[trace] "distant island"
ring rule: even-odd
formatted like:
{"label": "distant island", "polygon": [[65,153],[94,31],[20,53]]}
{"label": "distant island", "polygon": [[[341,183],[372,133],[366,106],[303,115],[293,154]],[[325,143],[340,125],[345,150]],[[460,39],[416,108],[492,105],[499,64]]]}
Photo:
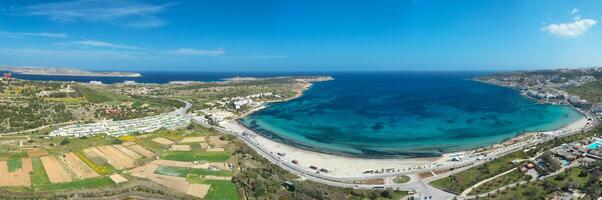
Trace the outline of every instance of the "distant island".
{"label": "distant island", "polygon": [[133,72],[95,72],[72,68],[64,68],[42,67],[18,67],[4,66],[0,66],[0,71],[8,71],[19,74],[36,75],[59,76],[84,76],[107,77],[139,77],[143,76],[139,73]]}

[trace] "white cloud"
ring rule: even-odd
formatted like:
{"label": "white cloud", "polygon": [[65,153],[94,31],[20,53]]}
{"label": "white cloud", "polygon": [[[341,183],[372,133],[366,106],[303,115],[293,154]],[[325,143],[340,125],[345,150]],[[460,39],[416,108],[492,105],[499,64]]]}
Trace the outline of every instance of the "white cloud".
{"label": "white cloud", "polygon": [[106,50],[83,50],[61,49],[49,49],[27,48],[0,48],[0,56],[8,56],[11,58],[28,58],[32,57],[49,58],[57,58],[61,59],[66,58],[76,58],[97,59],[101,58],[108,59],[113,59],[118,58],[122,59],[127,58],[138,58],[145,55],[138,52],[129,51],[125,51],[119,50],[120,51]]}
{"label": "white cloud", "polygon": [[60,38],[66,38],[68,34],[60,33],[38,32],[12,32],[0,31],[0,36],[4,37],[15,38],[20,38],[26,36],[41,37]]}
{"label": "white cloud", "polygon": [[141,49],[140,47],[134,46],[123,45],[100,41],[92,40],[82,40],[80,41],[72,41],[72,43],[80,45],[96,47],[104,47],[122,49],[128,49],[132,50]]}
{"label": "white cloud", "polygon": [[597,21],[593,19],[587,19],[575,18],[573,22],[569,23],[550,24],[543,27],[542,26],[542,30],[556,36],[565,37],[577,37],[589,31],[593,26],[597,24]]}
{"label": "white cloud", "polygon": [[249,55],[247,56],[243,56],[244,58],[259,59],[275,59],[284,58],[288,58],[288,56],[286,55]]}
{"label": "white cloud", "polygon": [[180,49],[172,50],[168,51],[168,54],[174,55],[191,56],[219,56],[225,54],[226,52],[224,49],[220,48],[219,48],[212,50],[200,50],[189,48],[178,48]]}
{"label": "white cloud", "polygon": [[574,8],[573,9],[571,12],[571,14],[575,15],[576,14],[580,11],[578,10],[580,9]]}
{"label": "white cloud", "polygon": [[33,5],[24,8],[20,14],[24,15],[39,16],[43,16],[47,17],[51,20],[64,22],[81,20],[92,21],[108,21],[122,24],[127,26],[148,28],[164,26],[165,22],[157,16],[165,11],[173,3],[159,4],[142,3],[128,0],[74,0],[54,3],[45,3]]}

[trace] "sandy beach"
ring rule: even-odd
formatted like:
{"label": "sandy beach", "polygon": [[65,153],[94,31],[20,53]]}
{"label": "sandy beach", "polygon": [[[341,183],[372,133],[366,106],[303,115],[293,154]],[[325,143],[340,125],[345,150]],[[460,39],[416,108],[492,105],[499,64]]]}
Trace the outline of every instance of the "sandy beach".
{"label": "sandy beach", "polygon": [[[475,150],[470,150],[459,152],[446,154],[439,157],[417,158],[400,158],[376,159],[349,157],[322,153],[301,149],[290,145],[277,142],[269,139],[243,126],[234,120],[220,122],[221,126],[232,132],[239,133],[247,133],[261,148],[269,150],[273,154],[278,155],[285,162],[290,162],[297,161],[297,165],[312,172],[311,166],[321,169],[323,168],[328,170],[328,175],[334,177],[359,177],[369,175],[387,173],[387,169],[390,169],[388,173],[401,173],[413,171],[425,171],[425,169],[438,169],[448,167],[459,166],[478,161]],[[534,132],[522,134],[502,143],[493,145],[487,152],[497,155],[514,151],[517,146],[508,143],[509,140],[518,145],[527,145],[539,142],[539,140],[532,139],[526,140],[520,137]],[[541,132],[535,132],[550,136],[554,136],[563,135],[580,131],[588,125],[588,120],[583,117],[557,130]],[[460,161],[451,161],[453,155],[462,155],[467,159]],[[363,173],[370,170],[379,171],[375,173]]]}

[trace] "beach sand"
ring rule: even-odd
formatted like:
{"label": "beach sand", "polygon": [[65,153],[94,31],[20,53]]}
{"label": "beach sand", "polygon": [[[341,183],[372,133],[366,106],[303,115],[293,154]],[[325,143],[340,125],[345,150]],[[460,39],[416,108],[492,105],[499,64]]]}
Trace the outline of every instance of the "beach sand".
{"label": "beach sand", "polygon": [[[437,166],[449,166],[462,165],[466,163],[452,161],[450,155],[463,155],[466,157],[472,157],[463,162],[476,162],[475,150],[469,150],[461,152],[451,153],[439,157],[419,158],[394,158],[376,159],[349,157],[322,153],[305,150],[271,140],[246,128],[234,120],[220,122],[221,126],[232,132],[240,133],[245,132],[251,134],[254,141],[264,149],[267,149],[277,156],[279,153],[283,161],[288,162],[297,161],[298,165],[311,171],[310,166],[315,166],[318,170],[322,168],[327,169],[329,176],[338,177],[356,177],[365,176],[364,172],[370,170],[379,170],[394,169],[388,172],[400,173],[406,170],[420,168],[433,168]],[[555,135],[562,135],[567,133],[580,131],[588,125],[588,120],[584,117],[557,130],[542,132],[546,135],[554,134]],[[497,144],[498,148],[492,149],[499,154],[504,151],[511,151],[504,149],[505,145],[501,145]],[[530,133],[526,133],[515,137],[520,139],[521,136]]]}

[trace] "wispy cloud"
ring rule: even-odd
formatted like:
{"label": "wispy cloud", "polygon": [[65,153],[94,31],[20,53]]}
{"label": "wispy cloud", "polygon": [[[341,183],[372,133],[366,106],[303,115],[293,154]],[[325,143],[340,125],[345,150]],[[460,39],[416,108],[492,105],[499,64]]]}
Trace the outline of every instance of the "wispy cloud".
{"label": "wispy cloud", "polygon": [[20,14],[34,16],[44,16],[54,21],[60,21],[65,22],[81,20],[92,21],[100,21],[113,22],[128,26],[134,27],[149,28],[164,26],[166,22],[157,16],[162,13],[174,3],[160,4],[153,4],[127,0],[76,0],[53,3],[45,3],[28,6],[24,8]]}
{"label": "wispy cloud", "polygon": [[59,33],[39,32],[12,32],[0,31],[0,36],[2,37],[17,38],[21,38],[26,36],[41,37],[60,38],[64,38],[68,37],[68,35],[63,33]]}
{"label": "wispy cloud", "polygon": [[579,13],[579,9],[574,8],[571,12],[573,16],[573,22],[563,23],[552,24],[546,25],[540,29],[544,31],[556,36],[573,38],[578,37],[589,31],[593,26],[597,24],[597,20],[593,19],[582,19]]}
{"label": "wispy cloud", "polygon": [[225,49],[219,48],[212,50],[201,50],[189,48],[178,48],[180,49],[166,51],[168,52],[166,53],[172,55],[192,56],[220,56],[226,53]]}
{"label": "wispy cloud", "polygon": [[134,46],[124,45],[111,43],[107,42],[92,40],[82,40],[80,41],[72,41],[71,43],[79,45],[89,46],[96,47],[105,47],[110,48],[125,49],[134,50],[141,49],[140,47]]}
{"label": "wispy cloud", "polygon": [[84,50],[62,49],[50,49],[28,48],[0,48],[0,56],[8,56],[18,58],[29,57],[36,56],[34,57],[53,58],[79,58],[102,59],[124,59],[139,58],[146,55],[133,51],[128,51],[120,50],[116,51],[112,50]]}
{"label": "wispy cloud", "polygon": [[273,59],[288,58],[288,56],[286,55],[249,55],[245,56],[241,56],[244,58],[259,59]]}

